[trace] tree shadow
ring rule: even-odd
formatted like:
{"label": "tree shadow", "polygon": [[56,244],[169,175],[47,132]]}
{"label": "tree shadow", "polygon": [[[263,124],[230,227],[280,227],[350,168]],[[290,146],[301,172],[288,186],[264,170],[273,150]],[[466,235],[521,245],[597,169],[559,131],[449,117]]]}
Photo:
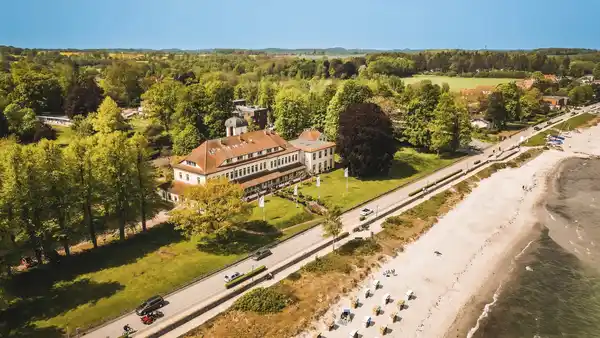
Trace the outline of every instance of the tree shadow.
{"label": "tree shadow", "polygon": [[13,338],[19,338],[23,337],[34,338],[64,338],[65,334],[64,330],[54,326],[50,327],[36,327],[35,325],[29,324],[16,328],[9,330],[9,328],[2,326],[4,324],[0,322],[0,337]]}
{"label": "tree shadow", "polygon": [[53,288],[44,294],[45,295],[22,298],[14,302],[5,310],[0,313],[0,323],[6,323],[5,327],[10,336],[19,337],[28,337],[33,336],[46,337],[63,336],[62,330],[55,328],[50,330],[37,328],[32,325],[33,321],[49,319],[84,304],[94,304],[99,300],[113,295],[125,287],[117,282],[100,283],[94,282],[88,279],[82,279],[71,283],[64,282],[59,286]]}
{"label": "tree shadow", "polygon": [[[274,242],[281,234],[280,232],[269,232],[265,233],[261,232],[249,232],[246,228],[242,229],[233,228],[224,236],[207,236],[201,239],[197,246],[198,250],[217,255],[237,255],[247,253],[270,244]],[[259,229],[275,229],[274,227],[257,223],[250,226]],[[265,222],[259,221],[259,223],[263,223]]]}
{"label": "tree shadow", "polygon": [[11,295],[18,298],[45,296],[52,292],[55,284],[60,281],[73,281],[80,275],[132,263],[163,246],[184,240],[184,237],[169,224],[164,224],[152,228],[145,233],[140,233],[122,242],[116,241],[98,248],[87,250],[69,257],[61,257],[60,263],[54,265],[46,264],[15,275],[11,278],[2,281],[2,286]]}

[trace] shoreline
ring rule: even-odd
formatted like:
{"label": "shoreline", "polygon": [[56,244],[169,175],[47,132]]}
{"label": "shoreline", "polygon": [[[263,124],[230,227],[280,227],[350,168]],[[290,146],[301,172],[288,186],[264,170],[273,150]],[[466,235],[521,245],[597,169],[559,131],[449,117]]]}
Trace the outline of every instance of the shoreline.
{"label": "shoreline", "polygon": [[[330,306],[329,310],[320,318],[329,318],[344,308],[349,308],[351,297],[358,297],[363,306],[351,311],[358,319],[327,333],[323,323],[313,322],[314,331],[326,332],[326,338],[347,337],[349,331],[356,328],[363,337],[377,336],[380,325],[385,324],[391,329],[391,336],[434,338],[438,337],[453,338],[472,336],[468,333],[479,322],[484,324],[484,308],[496,298],[501,297],[501,285],[509,278],[519,257],[532,247],[544,228],[540,221],[542,217],[551,217],[544,210],[551,183],[559,172],[565,159],[585,156],[575,150],[585,150],[586,155],[600,154],[600,128],[594,127],[568,139],[564,145],[569,147],[567,151],[549,150],[519,168],[501,170],[490,177],[478,182],[469,195],[457,205],[416,241],[407,246],[402,254],[395,258],[390,258],[348,294]],[[418,299],[409,301],[408,308],[400,312],[401,323],[392,323],[387,316],[396,309],[388,304],[384,308],[385,316],[373,316],[371,309],[381,303],[380,298],[388,292],[394,300],[402,298],[407,290],[413,290]],[[375,279],[382,281],[383,288],[367,299],[363,298],[364,288]],[[361,323],[366,316],[371,316],[377,324],[367,328]],[[381,272],[393,269],[398,273],[392,277],[383,277]],[[305,332],[298,337],[309,337],[309,332]],[[434,256],[433,251],[440,251],[442,255]],[[592,135],[598,146],[593,147]]]}
{"label": "shoreline", "polygon": [[[553,170],[546,174],[544,191],[540,196],[539,200],[531,211],[537,219],[529,234],[523,237],[512,249],[508,251],[504,261],[497,265],[494,272],[472,296],[468,302],[461,308],[443,338],[472,338],[480,327],[484,325],[489,312],[493,311],[494,306],[502,295],[504,286],[516,278],[515,269],[519,267],[518,259],[530,250],[534,250],[544,230],[550,232],[554,230],[543,225],[555,219],[547,208],[547,203],[550,197],[556,195],[557,184],[568,161],[575,158],[582,158],[582,155],[597,156],[597,149],[584,149],[588,151],[584,152],[573,149],[573,154],[558,161],[554,166]],[[574,139],[566,142],[570,149],[574,146],[581,149],[584,142],[584,134],[588,135],[588,146],[593,133],[598,133],[598,128],[594,127]]]}

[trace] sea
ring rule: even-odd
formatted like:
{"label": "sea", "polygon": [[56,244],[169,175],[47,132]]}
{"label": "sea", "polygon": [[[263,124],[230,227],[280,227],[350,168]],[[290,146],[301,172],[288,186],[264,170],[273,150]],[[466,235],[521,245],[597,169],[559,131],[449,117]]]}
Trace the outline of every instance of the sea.
{"label": "sea", "polygon": [[600,337],[600,159],[573,159],[566,160],[554,174],[544,201],[539,206],[537,212],[539,224],[531,242],[514,256],[513,262],[505,273],[507,277],[498,288],[477,320],[466,334],[468,338],[559,338],[570,337],[577,338]]}

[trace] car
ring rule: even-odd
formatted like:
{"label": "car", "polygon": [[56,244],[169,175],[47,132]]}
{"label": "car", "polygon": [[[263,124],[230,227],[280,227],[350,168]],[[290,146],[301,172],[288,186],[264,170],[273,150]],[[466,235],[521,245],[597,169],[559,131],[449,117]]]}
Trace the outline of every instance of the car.
{"label": "car", "polygon": [[157,295],[152,297],[148,299],[139,306],[136,309],[136,314],[140,316],[143,316],[152,312],[162,307],[167,304],[166,303],[165,301],[162,297]]}
{"label": "car", "polygon": [[242,274],[238,272],[234,272],[233,274],[229,275],[225,275],[224,278],[225,282],[229,282],[229,281],[233,280],[242,275]]}
{"label": "car", "polygon": [[368,208],[364,208],[360,211],[360,215],[362,216],[366,216],[365,217],[373,213],[373,210]]}
{"label": "car", "polygon": [[272,254],[272,252],[268,249],[260,249],[262,250],[258,250],[252,255],[252,259],[256,261],[258,261]]}
{"label": "car", "polygon": [[539,126],[535,126],[534,129],[536,131],[538,131],[542,128]]}

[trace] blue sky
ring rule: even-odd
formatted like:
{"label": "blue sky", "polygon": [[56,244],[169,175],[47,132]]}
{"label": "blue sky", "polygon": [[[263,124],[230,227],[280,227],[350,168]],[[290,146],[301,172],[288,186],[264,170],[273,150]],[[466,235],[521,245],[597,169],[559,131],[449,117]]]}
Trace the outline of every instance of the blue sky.
{"label": "blue sky", "polygon": [[399,49],[452,48],[477,49],[527,49],[545,47],[571,47],[600,48],[600,25],[597,20],[600,9],[600,0],[349,0],[305,0],[301,1],[279,0],[76,0],[4,0],[0,17],[0,44],[24,47],[51,48],[171,48],[192,49],[215,48],[325,48],[329,47]]}

